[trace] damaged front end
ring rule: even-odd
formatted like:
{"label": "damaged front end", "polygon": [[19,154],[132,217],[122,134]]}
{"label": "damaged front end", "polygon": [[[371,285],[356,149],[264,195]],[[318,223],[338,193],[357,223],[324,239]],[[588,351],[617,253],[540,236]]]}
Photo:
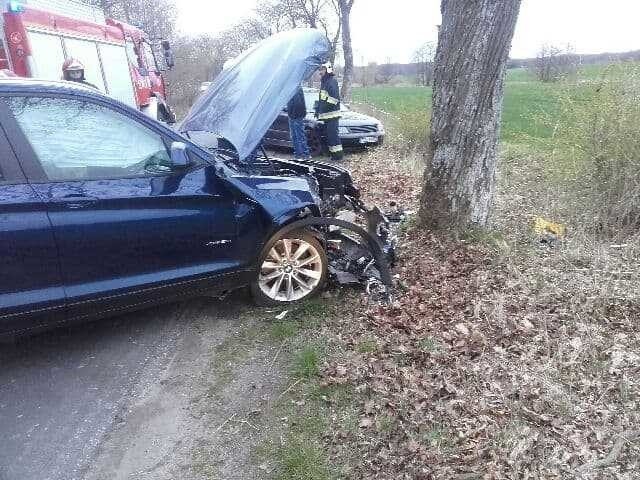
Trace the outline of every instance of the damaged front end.
{"label": "damaged front end", "polygon": [[[306,228],[314,229],[325,243],[330,261],[331,278],[342,284],[363,283],[371,293],[382,292],[386,297],[390,293],[392,282],[389,266],[393,264],[395,253],[395,239],[392,233],[392,221],[401,218],[396,212],[391,219],[377,208],[369,209],[364,205],[348,171],[323,162],[256,158],[256,154],[267,131],[281,112],[282,108],[330,56],[332,48],[326,36],[316,29],[298,29],[277,33],[253,46],[232,61],[197,100],[179,127],[179,131],[213,153],[233,171],[227,180],[255,200],[287,229]],[[277,217],[281,205],[299,213],[298,205],[306,205],[301,215],[291,223],[291,218]],[[312,190],[300,186],[299,178],[307,178]],[[223,140],[214,146],[210,135]]]}
{"label": "damaged front end", "polygon": [[394,281],[390,269],[395,264],[397,238],[394,231],[405,216],[397,205],[391,204],[392,212],[385,213],[378,206],[369,209],[361,199],[360,192],[355,186],[348,170],[331,164],[310,160],[289,160],[264,157],[253,161],[250,168],[259,170],[261,175],[304,177],[309,180],[319,201],[321,217],[309,216],[289,224],[281,233],[285,234],[298,229],[311,228],[320,233],[325,244],[329,261],[329,272],[331,280],[340,285],[363,285],[368,294],[375,299],[389,301]]}

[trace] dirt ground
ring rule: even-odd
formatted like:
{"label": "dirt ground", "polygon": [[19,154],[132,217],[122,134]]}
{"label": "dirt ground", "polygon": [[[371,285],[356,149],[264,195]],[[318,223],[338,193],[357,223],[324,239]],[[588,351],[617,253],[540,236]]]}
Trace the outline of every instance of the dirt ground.
{"label": "dirt ground", "polygon": [[[0,455],[0,476],[3,480],[84,479],[226,479],[267,478],[274,467],[261,461],[255,452],[278,429],[268,425],[273,405],[286,387],[276,343],[268,335],[269,323],[256,317],[248,294],[240,293],[224,301],[201,299],[123,317],[93,326],[52,332],[42,337],[24,340],[2,352],[4,369],[0,383],[0,421],[7,436],[3,440],[4,455]],[[90,370],[93,383],[97,373],[110,392],[100,392],[97,387],[84,386],[82,374]],[[42,377],[68,377],[68,382],[42,383]],[[42,411],[52,424],[40,431],[43,422],[37,416]],[[38,368],[23,370],[28,357]],[[136,356],[117,349],[127,343]],[[121,369],[132,368],[120,379],[115,364]],[[92,359],[79,366],[77,358]],[[104,352],[102,345],[121,357]],[[19,403],[21,414],[12,410]],[[90,389],[96,389],[95,395],[87,396]],[[156,344],[167,345],[156,352]],[[41,402],[60,397],[60,401]],[[113,405],[106,399],[116,397]],[[96,412],[105,413],[95,420]],[[28,392],[27,398],[17,399]]]}
{"label": "dirt ground", "polygon": [[265,325],[258,325],[242,302],[222,303],[220,311],[210,312],[198,305],[190,306],[185,313],[197,319],[185,333],[166,369],[152,382],[141,382],[147,387],[136,396],[101,444],[97,457],[85,476],[86,480],[147,479],[173,479],[177,478],[210,479],[214,478],[229,479],[264,478],[252,453],[268,433],[264,427],[274,401],[282,390],[283,378],[278,365],[273,363],[276,347],[260,337]]}

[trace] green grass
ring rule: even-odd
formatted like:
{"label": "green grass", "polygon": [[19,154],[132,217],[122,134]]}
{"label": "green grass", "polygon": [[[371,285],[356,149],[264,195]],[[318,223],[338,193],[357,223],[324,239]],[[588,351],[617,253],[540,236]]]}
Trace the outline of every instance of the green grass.
{"label": "green grass", "polygon": [[[296,336],[303,330],[317,327],[323,318],[330,314],[331,305],[321,299],[316,298],[300,304],[293,307],[282,320],[277,320],[272,323],[270,327],[270,333],[273,338],[280,341],[286,340]],[[265,321],[270,321],[277,314],[270,310],[265,310]]]}
{"label": "green grass", "polygon": [[281,313],[280,309],[264,309],[259,311],[271,339],[281,343],[279,358],[289,366],[287,382],[289,386],[277,400],[273,417],[281,420],[279,439],[268,439],[256,448],[257,461],[275,465],[273,480],[332,480],[337,478],[322,440],[328,427],[329,409],[328,399],[332,401],[331,406],[335,409],[339,399],[348,400],[351,394],[347,387],[324,387],[321,383],[320,370],[328,355],[326,343],[318,332],[323,319],[335,319],[343,300],[314,299],[291,308],[282,320],[275,320],[276,315]]}
{"label": "green grass", "polygon": [[[553,120],[561,113],[558,97],[563,87],[560,83],[545,84],[536,80],[529,71],[522,69],[513,69],[508,72],[505,90],[503,113],[502,140],[511,143],[528,143],[548,140],[553,134]],[[430,87],[400,87],[375,86],[363,88],[355,88],[353,94],[354,101],[371,104],[394,117],[420,112],[428,116],[431,108],[432,91]],[[600,65],[591,65],[581,68],[577,75],[577,80],[585,83],[575,89],[581,95],[588,91],[590,86],[604,75],[609,67]]]}
{"label": "green grass", "polygon": [[310,379],[317,377],[319,373],[320,355],[317,348],[312,345],[308,345],[299,352],[296,355],[294,366],[294,375],[299,378]]}
{"label": "green grass", "polygon": [[279,480],[328,480],[331,476],[327,463],[325,452],[315,444],[309,442],[308,439],[303,437],[290,440],[286,447],[282,447],[277,450],[276,456],[281,467],[278,477]]}

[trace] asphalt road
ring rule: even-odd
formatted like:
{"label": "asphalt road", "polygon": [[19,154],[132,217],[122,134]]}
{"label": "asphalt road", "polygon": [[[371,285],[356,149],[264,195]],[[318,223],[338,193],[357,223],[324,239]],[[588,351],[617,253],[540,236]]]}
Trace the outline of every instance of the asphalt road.
{"label": "asphalt road", "polygon": [[95,456],[103,436],[126,414],[127,405],[144,387],[144,382],[153,382],[169,361],[180,337],[192,320],[184,317],[186,304],[176,304],[71,328],[61,329],[35,337],[20,340],[17,344],[0,345],[0,480],[80,480]]}

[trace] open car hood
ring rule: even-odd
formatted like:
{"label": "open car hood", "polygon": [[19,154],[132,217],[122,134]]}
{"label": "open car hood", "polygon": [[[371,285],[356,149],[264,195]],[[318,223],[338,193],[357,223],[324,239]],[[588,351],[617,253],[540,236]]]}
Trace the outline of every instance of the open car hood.
{"label": "open car hood", "polygon": [[240,159],[246,159],[260,143],[264,135],[302,82],[308,79],[329,56],[330,46],[328,39],[316,29],[295,29],[274,35],[262,41],[233,60],[192,107],[179,128],[181,133],[200,132],[209,132],[225,138],[236,148]]}

